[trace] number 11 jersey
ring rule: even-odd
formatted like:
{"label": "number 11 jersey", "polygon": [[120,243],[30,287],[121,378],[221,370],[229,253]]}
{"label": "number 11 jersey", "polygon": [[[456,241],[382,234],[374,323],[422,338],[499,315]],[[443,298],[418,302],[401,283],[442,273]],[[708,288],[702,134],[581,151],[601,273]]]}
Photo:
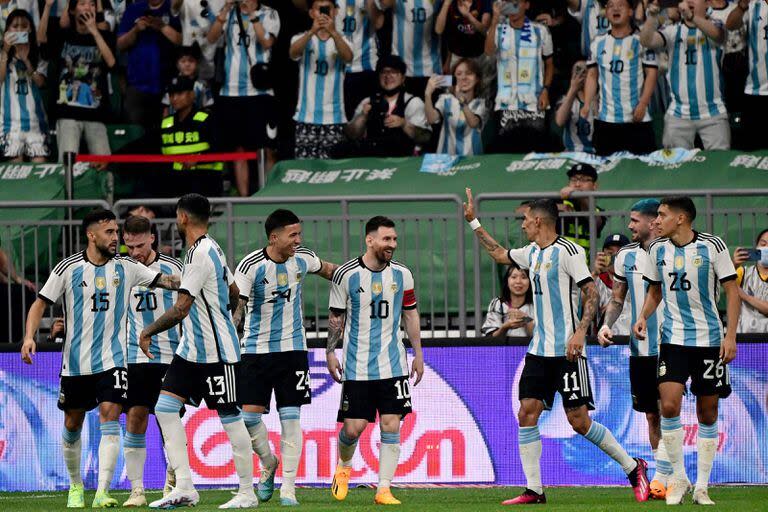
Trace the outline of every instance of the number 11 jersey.
{"label": "number 11 jersey", "polygon": [[736,278],[736,272],[725,244],[719,237],[694,231],[694,240],[683,246],[677,246],[668,238],[657,239],[649,247],[649,258],[643,278],[652,283],[661,285],[664,302],[661,344],[668,344],[697,347],[719,347],[723,336],[723,329],[717,307],[720,283]]}

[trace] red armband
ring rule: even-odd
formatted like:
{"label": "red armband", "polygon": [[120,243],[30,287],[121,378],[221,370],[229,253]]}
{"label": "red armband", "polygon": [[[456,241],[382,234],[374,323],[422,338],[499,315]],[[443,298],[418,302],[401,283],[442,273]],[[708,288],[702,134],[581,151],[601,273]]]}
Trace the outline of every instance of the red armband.
{"label": "red armband", "polygon": [[404,291],[403,300],[403,309],[412,309],[416,307],[417,302],[414,290],[410,289]]}

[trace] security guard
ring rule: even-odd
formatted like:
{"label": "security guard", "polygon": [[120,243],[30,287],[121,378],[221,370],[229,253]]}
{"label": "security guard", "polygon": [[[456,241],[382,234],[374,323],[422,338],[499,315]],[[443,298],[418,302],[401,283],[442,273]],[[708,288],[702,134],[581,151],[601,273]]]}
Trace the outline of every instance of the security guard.
{"label": "security guard", "polygon": [[[161,123],[161,150],[163,155],[182,155],[203,154],[212,152],[214,147],[214,126],[211,115],[207,112],[195,109],[194,80],[180,75],[173,79],[167,88],[170,104],[176,114],[164,118]],[[224,166],[222,162],[183,163],[174,161],[172,177],[169,184],[174,196],[193,192],[208,196],[222,196],[222,181]]]}
{"label": "security guard", "polygon": [[[561,200],[558,210],[566,212],[572,211],[580,212],[589,211],[589,198],[574,198],[570,196],[574,192],[585,192],[597,190],[597,183],[598,175],[597,171],[592,165],[579,163],[571,167],[567,172],[569,184],[560,190]],[[590,247],[590,237],[589,218],[585,216],[562,215],[559,232],[561,235],[584,248],[589,261]],[[606,222],[606,218],[602,216],[596,216],[597,237],[599,237]],[[602,208],[596,205],[596,212],[602,212]]]}

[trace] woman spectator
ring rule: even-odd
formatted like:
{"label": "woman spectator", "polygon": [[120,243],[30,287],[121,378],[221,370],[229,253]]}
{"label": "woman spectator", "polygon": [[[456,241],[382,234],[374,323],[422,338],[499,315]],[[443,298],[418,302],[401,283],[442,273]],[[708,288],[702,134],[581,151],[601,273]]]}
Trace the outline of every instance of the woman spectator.
{"label": "woman spectator", "polygon": [[432,93],[441,86],[442,76],[434,76],[428,81],[425,91],[425,113],[430,124],[434,125],[440,123],[442,128],[437,152],[464,156],[482,154],[483,150],[482,145],[481,134],[487,114],[485,101],[478,97],[482,82],[482,74],[476,61],[466,58],[458,61],[452,70],[454,85],[438,97],[437,102],[433,104]]}
{"label": "woman spectator", "polygon": [[584,106],[584,87],[587,71],[585,61],[579,61],[574,64],[569,89],[559,104],[555,117],[556,126],[563,128],[563,143],[565,151],[594,153],[592,142],[592,133],[594,117],[598,103],[594,100],[587,118],[582,117],[580,113]]}
{"label": "woman spectator", "polygon": [[493,299],[489,305],[487,316],[481,329],[482,335],[497,337],[530,337],[533,332],[533,322],[532,317],[533,313],[532,294],[528,273],[513,262],[507,269],[501,282],[501,295]]}
{"label": "woman spectator", "polygon": [[[739,295],[742,301],[737,333],[768,333],[768,265],[765,257],[758,261],[752,266],[746,267],[742,266],[748,259],[749,254],[745,248],[736,248],[733,257],[734,264],[737,268],[737,282],[740,286]],[[755,247],[763,250],[763,255],[768,249],[768,229],[764,229],[757,237]]]}
{"label": "woman spectator", "polygon": [[34,162],[44,162],[49,153],[47,144],[48,126],[40,90],[45,82],[47,71],[47,62],[41,59],[32,18],[26,10],[17,9],[11,12],[6,21],[6,29],[0,54],[0,79],[3,100],[0,104],[0,119],[2,119],[2,155],[20,163],[26,155]]}

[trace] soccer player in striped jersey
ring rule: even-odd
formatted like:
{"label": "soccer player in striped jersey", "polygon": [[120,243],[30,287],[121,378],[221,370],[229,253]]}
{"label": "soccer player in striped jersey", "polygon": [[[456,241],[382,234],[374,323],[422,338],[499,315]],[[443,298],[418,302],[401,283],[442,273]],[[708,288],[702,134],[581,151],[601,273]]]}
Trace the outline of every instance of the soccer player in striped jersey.
{"label": "soccer player in striped jersey", "polygon": [[[339,464],[336,468],[331,488],[332,494],[339,501],[347,497],[352,461],[359,437],[369,423],[375,421],[377,412],[380,418],[381,442],[379,457],[379,481],[375,498],[375,504],[396,505],[402,503],[391,494],[390,485],[396,471],[400,450],[400,422],[412,409],[409,373],[416,386],[423,376],[424,366],[420,335],[420,324],[412,273],[408,268],[392,259],[397,246],[397,235],[394,222],[386,217],[377,216],[370,219],[365,226],[366,253],[340,266],[333,274],[329,303],[329,329],[327,351],[327,365],[332,378],[342,384],[342,398],[337,420],[344,423],[338,435]],[[414,353],[414,358],[409,372],[405,347],[401,339],[401,319]],[[335,355],[335,349],[343,337],[344,366]]]}
{"label": "soccer player in striped jersey", "polygon": [[[730,396],[731,388],[727,364],[736,357],[736,335],[740,305],[735,270],[725,243],[718,237],[694,231],[692,225],[696,216],[696,208],[690,197],[672,196],[661,199],[657,220],[661,237],[650,244],[643,278],[649,282],[642,310],[634,327],[634,334],[640,341],[650,337],[650,321],[663,298],[663,320],[658,368],[658,381],[661,400],[661,433],[673,471],[666,490],[666,504],[680,505],[690,486],[683,463],[683,440],[685,436],[680,419],[681,404],[687,381],[691,378],[690,391],[696,396],[698,417],[697,476],[693,499],[696,504],[715,505],[708,495],[708,482],[718,445],[718,400]],[[720,283],[727,293],[727,332],[724,337],[717,306]]]}
{"label": "soccer player in striped jersey", "polygon": [[210,207],[208,199],[198,194],[187,194],[180,198],[176,206],[177,228],[189,248],[186,255],[177,299],[171,308],[141,332],[139,341],[141,349],[149,359],[154,359],[151,349],[151,338],[183,322],[181,340],[164,378],[160,395],[155,406],[155,414],[163,435],[167,457],[176,475],[176,486],[168,495],[151,503],[149,508],[171,508],[197,505],[199,495],[193,485],[187,449],[187,437],[179,413],[185,402],[200,404],[204,399],[209,409],[216,410],[232,447],[234,463],[239,482],[239,489],[233,498],[218,508],[246,508],[258,506],[258,500],[253,489],[253,458],[249,434],[238,408],[236,364],[240,361],[240,345],[229,307],[237,303],[239,292],[220,246],[208,234]]}
{"label": "soccer player in striped jersey", "polygon": [[[606,309],[604,323],[598,333],[598,342],[604,347],[611,345],[617,320],[623,315],[625,303],[628,299],[630,312],[630,328],[635,324],[642,306],[648,285],[643,279],[643,274],[648,258],[647,250],[656,233],[655,223],[659,202],[655,199],[644,199],[631,206],[629,228],[632,234],[632,243],[619,250],[614,261],[614,281],[612,298]],[[658,388],[656,378],[660,330],[661,307],[648,318],[648,334],[643,341],[630,334],[630,349],[629,372],[633,409],[645,414],[648,425],[649,440],[656,463],[656,472],[650,483],[650,495],[656,499],[665,499],[667,480],[672,471],[664,443],[660,443],[661,438]]]}
{"label": "soccer player in striped jersey", "polygon": [[672,100],[666,114],[663,143],[666,148],[682,147],[693,150],[695,136],[699,135],[705,150],[730,149],[730,126],[721,88],[723,83],[721,70],[725,32],[721,22],[707,17],[707,0],[686,0],[680,3],[681,21],[659,27],[659,7],[656,2],[649,4],[648,15],[640,33],[640,41],[643,46],[655,50],[665,50],[669,58],[667,77],[671,88]]}
{"label": "soccer player in striped jersey", "polygon": [[[127,358],[128,380],[131,384],[128,390],[128,400],[126,406],[126,431],[124,439],[124,452],[127,476],[131,484],[131,494],[123,507],[147,506],[143,482],[146,455],[146,434],[149,414],[154,412],[154,406],[158,399],[163,379],[179,343],[180,331],[177,326],[152,337],[150,350],[156,359],[148,359],[139,348],[139,333],[172,306],[176,299],[176,293],[168,290],[159,293],[142,285],[131,290],[130,301],[127,316]],[[181,278],[182,266],[178,260],[159,253],[153,247],[155,240],[149,219],[141,216],[131,216],[124,222],[123,237],[129,256],[153,271]],[[165,492],[169,492],[175,483],[175,474],[169,465],[167,469]]]}
{"label": "soccer player in striped jersey", "polygon": [[745,26],[747,33],[747,55],[749,63],[749,71],[746,81],[744,91],[743,125],[745,138],[746,148],[750,150],[766,148],[764,133],[765,120],[768,116],[768,53],[768,3],[760,0],[739,0],[727,19],[726,24],[727,30],[733,31]]}
{"label": "soccer player in striped jersey", "polygon": [[589,109],[599,90],[599,111],[594,123],[593,145],[598,155],[606,156],[619,151],[627,151],[637,154],[645,154],[655,150],[655,138],[650,117],[647,111],[658,75],[656,54],[651,50],[646,50],[641,46],[639,36],[632,24],[634,0],[609,0],[606,9],[611,30],[593,40],[587,65],[588,71],[585,87],[585,103],[580,116],[586,119],[589,114]]}
{"label": "soccer player in striped jersey", "polygon": [[440,74],[442,69],[440,52],[441,38],[435,31],[435,23],[443,1],[453,0],[376,0],[382,9],[392,9],[392,54],[401,57],[406,64],[408,72],[406,86],[409,92],[419,97],[423,95],[427,81],[432,75]]}
{"label": "soccer player in striped jersey", "polygon": [[378,60],[378,44],[376,32],[383,27],[385,17],[375,0],[339,0],[339,8],[335,20],[337,31],[343,34],[351,44],[354,59],[347,65],[344,83],[344,102],[347,119],[352,119],[356,108],[363,99],[373,94],[377,87],[378,81],[375,71]]}
{"label": "soccer player in striped jersey", "polygon": [[329,158],[331,149],[336,145],[343,141],[343,129],[347,119],[344,106],[344,79],[347,66],[354,59],[351,44],[336,28],[335,19],[337,15],[337,8],[334,0],[311,0],[309,14],[313,21],[312,27],[306,32],[293,36],[289,50],[290,59],[299,62],[299,95],[294,119],[296,123],[296,158]]}
{"label": "soccer player in striped jersey", "polygon": [[581,25],[580,47],[582,55],[589,60],[591,56],[590,53],[592,43],[595,38],[608,32],[611,27],[607,15],[606,2],[597,0],[567,0],[568,13],[575,18]]}
{"label": "soccer player in striped jersey", "polygon": [[274,390],[281,426],[282,486],[280,492],[281,504],[291,506],[298,505],[295,494],[295,480],[303,444],[303,438],[300,423],[300,406],[311,403],[310,376],[302,309],[303,283],[308,274],[317,274],[329,280],[337,265],[323,261],[313,252],[301,246],[302,228],[300,219],[291,211],[278,208],[268,216],[265,222],[268,245],[249,254],[239,264],[235,273],[235,281],[240,291],[240,301],[233,319],[237,327],[245,317],[245,326],[241,344],[243,354],[239,372],[240,401],[254,452],[259,456],[263,466],[258,487],[258,497],[262,503],[270,500],[274,490],[274,477],[279,461],[270,449],[267,429],[262,420],[262,415],[268,412]]}
{"label": "soccer player in striped jersey", "polygon": [[[522,227],[531,243],[523,248],[507,250],[499,245],[481,225],[475,216],[471,189],[466,189],[467,201],[464,205],[465,217],[483,247],[497,264],[507,264],[513,262],[528,270],[534,291],[534,333],[527,352],[519,386],[518,440],[520,457],[527,482],[525,491],[518,497],[502,502],[507,505],[546,503],[541,478],[540,462],[542,447],[537,422],[543,410],[551,410],[556,391],[560,393],[567,418],[574,431],[586,438],[619,464],[631,483],[637,501],[646,501],[650,493],[646,472],[647,464],[643,459],[630,457],[608,429],[590,418],[589,413],[594,407],[588,368],[584,352],[586,332],[598,309],[598,293],[586,263],[584,249],[557,234],[558,210],[555,200],[543,199],[533,201],[526,210]],[[577,319],[580,292],[585,297],[581,305],[582,317]]]}
{"label": "soccer player in striped jersey", "polygon": [[28,312],[25,337],[21,351],[23,360],[30,365],[36,348],[34,337],[46,308],[63,297],[65,314],[66,336],[63,352],[58,406],[64,413],[64,428],[62,432],[62,449],[70,481],[67,508],[84,508],[84,491],[80,468],[81,456],[81,431],[86,412],[98,406],[101,436],[99,448],[98,488],[92,504],[93,508],[115,507],[118,503],[108,492],[120,450],[120,428],[118,419],[128,398],[128,373],[126,367],[125,315],[129,306],[131,292],[136,286],[176,289],[179,285],[178,278],[157,272],[129,258],[117,256],[118,230],[115,215],[110,211],[99,209],[87,213],[82,224],[88,244],[85,250],[67,258],[56,266]]}

